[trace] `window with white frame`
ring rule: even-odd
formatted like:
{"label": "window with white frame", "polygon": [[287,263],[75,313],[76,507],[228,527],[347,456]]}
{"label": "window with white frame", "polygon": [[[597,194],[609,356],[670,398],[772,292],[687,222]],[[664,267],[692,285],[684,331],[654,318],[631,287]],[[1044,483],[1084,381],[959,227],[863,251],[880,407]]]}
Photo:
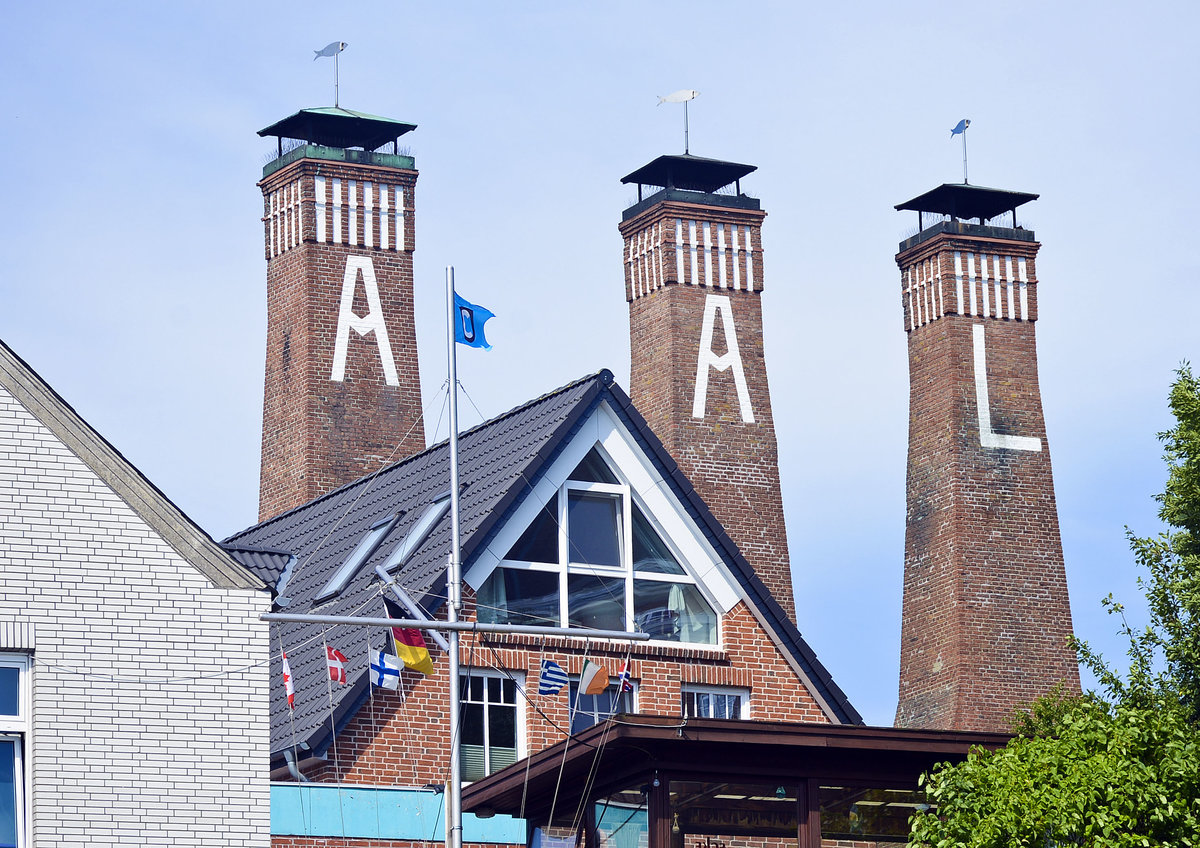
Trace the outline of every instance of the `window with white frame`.
{"label": "window with white frame", "polygon": [[463,781],[474,781],[515,762],[520,757],[523,735],[521,731],[522,717],[517,702],[517,684],[511,677],[473,669],[460,676],[461,735],[460,750],[461,772]]}
{"label": "window with white frame", "polygon": [[749,719],[749,691],[745,689],[718,687],[685,686],[682,690],[682,702],[681,707],[682,715],[686,717],[743,719]]}
{"label": "window with white frame", "polygon": [[649,633],[654,640],[717,644],[719,618],[703,591],[687,573],[673,547],[594,447],[480,587],[477,596],[479,621],[617,630],[634,629]]}
{"label": "window with white frame", "polygon": [[23,655],[0,654],[0,845],[4,848],[23,848],[26,844],[24,814],[25,741],[28,737],[29,705],[28,658]]}
{"label": "window with white frame", "polygon": [[570,685],[570,733],[575,734],[615,715],[634,713],[634,693],[630,691],[621,691],[620,682],[610,683],[602,693],[592,695],[579,693],[579,680],[571,680]]}

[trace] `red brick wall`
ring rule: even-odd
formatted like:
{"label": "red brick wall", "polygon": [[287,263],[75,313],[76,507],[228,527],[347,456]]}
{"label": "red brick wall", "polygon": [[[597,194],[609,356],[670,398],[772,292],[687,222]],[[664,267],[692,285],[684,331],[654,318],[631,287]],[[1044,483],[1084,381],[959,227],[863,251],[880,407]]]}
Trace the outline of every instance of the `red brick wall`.
{"label": "red brick wall", "polygon": [[[411,199],[417,174],[413,171],[302,159],[262,181],[267,219],[266,245],[268,258],[267,303],[268,320],[260,491],[260,519],[268,518],[425,448],[413,310],[413,222],[410,208],[403,251],[380,249],[380,216],[374,215],[374,248],[331,243],[333,206],[327,203],[326,243],[317,243],[314,177],[335,178],[403,186]],[[331,381],[340,299],[348,255],[371,257],[399,382],[396,387],[386,383],[374,332],[364,337],[350,330],[344,382]],[[269,194],[300,179],[302,194],[302,243],[271,257]],[[360,276],[354,303],[354,312],[361,317],[370,312]],[[349,233],[349,202],[343,193],[342,234]],[[364,227],[360,195],[358,227]]]}
{"label": "red brick wall", "polygon": [[[652,262],[658,267],[647,275],[627,261],[626,292],[630,305],[631,396],[634,403],[784,610],[794,619],[795,611],[778,465],[777,447],[763,347],[761,212],[663,202],[621,225],[628,259],[631,244],[644,246],[643,234],[653,233],[653,244],[663,244]],[[675,218],[750,226],[753,255],[754,289],[733,289],[733,254],[729,243],[724,256],[727,288],[678,282],[675,252]],[[753,424],[743,421],[732,368],[720,372],[710,367],[705,418],[692,417],[703,319],[707,295],[728,295],[753,414]],[[715,322],[712,349],[718,355],[726,351],[721,316]],[[684,249],[684,280],[692,280],[692,250]],[[634,285],[636,273],[662,284],[644,293],[645,285]],[[715,238],[711,250],[711,266],[718,270],[721,260]],[[702,248],[695,259],[699,268],[706,268]]]}
{"label": "red brick wall", "polygon": [[[906,290],[910,269],[935,267],[940,272],[943,315],[913,329],[912,299],[905,292],[904,303],[910,370],[910,407],[904,591],[897,726],[947,729],[1008,731],[1010,715],[1062,681],[1070,691],[1079,691],[1078,663],[1067,644],[1071,621],[1050,460],[1038,382],[1035,334],[1037,244],[940,235],[897,256]],[[1025,257],[1028,270],[1028,319],[997,317],[993,301],[991,317],[958,313],[954,252]],[[996,433],[1041,439],[1041,451],[982,447],[977,405],[973,326],[984,325],[991,425]],[[964,312],[969,312],[969,281],[964,280]],[[982,310],[981,280],[976,285],[977,312]]]}
{"label": "red brick wall", "polygon": [[[681,686],[692,683],[749,688],[751,720],[829,721],[743,603],[739,604],[723,617],[724,646],[632,646],[631,675],[637,686],[635,705],[638,712],[665,715],[681,715]],[[333,782],[336,774],[343,782],[417,787],[445,781],[449,767],[448,666],[445,655],[434,649],[435,674],[428,678],[405,670],[401,693],[377,689],[337,738],[337,754],[327,751],[328,764],[307,775],[317,781]],[[523,702],[527,744],[526,753],[534,753],[565,738],[557,727],[569,728],[567,688],[554,697],[535,694],[541,659],[553,659],[574,676],[580,673],[585,657],[604,665],[615,678],[630,649],[625,645],[572,638],[547,638],[516,635],[470,635],[464,635],[460,649],[461,666],[485,670],[504,668],[523,673],[525,684],[534,694]],[[474,619],[473,602],[467,590],[463,620]]]}

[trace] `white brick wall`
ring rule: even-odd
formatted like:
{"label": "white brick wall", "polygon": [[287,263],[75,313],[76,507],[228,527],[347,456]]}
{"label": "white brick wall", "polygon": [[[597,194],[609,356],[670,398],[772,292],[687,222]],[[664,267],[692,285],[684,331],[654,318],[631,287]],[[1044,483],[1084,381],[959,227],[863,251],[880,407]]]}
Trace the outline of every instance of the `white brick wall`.
{"label": "white brick wall", "polygon": [[218,589],[183,559],[7,391],[0,387],[0,620],[32,621],[36,626],[36,649],[32,671],[31,793],[33,846],[190,845],[269,846],[267,626],[256,618],[270,604],[265,592]]}

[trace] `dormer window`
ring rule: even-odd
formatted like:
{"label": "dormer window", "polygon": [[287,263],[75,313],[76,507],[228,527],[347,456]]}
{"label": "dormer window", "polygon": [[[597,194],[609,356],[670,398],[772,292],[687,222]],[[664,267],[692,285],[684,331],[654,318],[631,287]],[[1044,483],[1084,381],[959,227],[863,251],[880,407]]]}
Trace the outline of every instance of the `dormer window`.
{"label": "dormer window", "polygon": [[576,627],[612,630],[640,630],[659,640],[716,644],[718,616],[696,582],[686,573],[675,551],[594,447],[480,587],[477,596],[479,621],[488,622]]}

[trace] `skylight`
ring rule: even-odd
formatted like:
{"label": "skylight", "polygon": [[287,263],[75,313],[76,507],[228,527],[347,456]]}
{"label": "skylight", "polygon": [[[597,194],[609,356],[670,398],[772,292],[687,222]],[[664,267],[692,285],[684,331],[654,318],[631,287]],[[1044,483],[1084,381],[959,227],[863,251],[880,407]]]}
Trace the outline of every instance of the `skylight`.
{"label": "skylight", "polygon": [[450,508],[450,493],[446,492],[428,505],[383,566],[389,572],[404,565]]}
{"label": "skylight", "polygon": [[337,596],[343,591],[362,565],[378,548],[401,515],[397,514],[386,517],[374,524],[327,584],[315,598],[315,602],[320,603]]}

